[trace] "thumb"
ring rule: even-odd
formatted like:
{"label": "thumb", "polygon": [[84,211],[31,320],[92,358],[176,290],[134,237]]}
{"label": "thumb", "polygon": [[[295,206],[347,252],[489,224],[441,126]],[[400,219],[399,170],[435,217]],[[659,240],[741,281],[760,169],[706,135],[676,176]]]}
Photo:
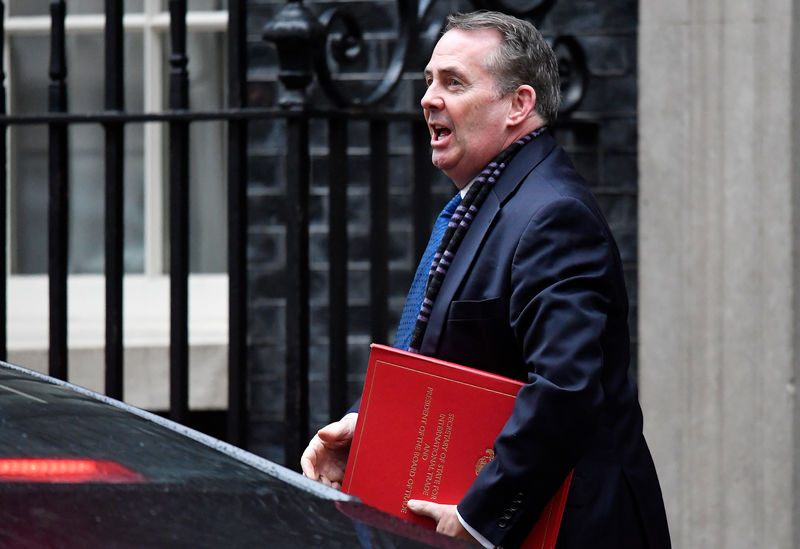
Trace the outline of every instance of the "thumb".
{"label": "thumb", "polygon": [[440,507],[439,504],[422,500],[410,499],[407,503],[408,509],[412,511],[415,514],[428,517],[438,523],[441,517]]}
{"label": "thumb", "polygon": [[354,423],[347,420],[339,420],[341,421],[334,422],[322,428],[317,433],[320,439],[328,443],[339,442],[348,442],[353,439]]}

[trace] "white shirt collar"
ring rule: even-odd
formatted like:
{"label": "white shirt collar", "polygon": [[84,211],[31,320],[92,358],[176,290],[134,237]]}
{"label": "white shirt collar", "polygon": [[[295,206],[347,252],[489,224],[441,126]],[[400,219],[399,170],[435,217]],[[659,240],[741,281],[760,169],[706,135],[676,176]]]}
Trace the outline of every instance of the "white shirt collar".
{"label": "white shirt collar", "polygon": [[464,199],[468,191],[474,182],[475,180],[473,179],[462,189],[459,191],[461,195],[462,200]]}

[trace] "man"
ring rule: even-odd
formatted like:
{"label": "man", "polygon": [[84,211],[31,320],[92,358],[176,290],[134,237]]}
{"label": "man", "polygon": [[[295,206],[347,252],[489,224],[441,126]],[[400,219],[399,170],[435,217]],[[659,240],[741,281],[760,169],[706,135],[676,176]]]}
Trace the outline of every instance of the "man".
{"label": "man", "polygon": [[[475,538],[486,547],[518,547],[543,508],[570,470],[575,470],[558,540],[558,547],[659,548],[670,545],[662,497],[653,463],[642,433],[642,418],[635,387],[628,377],[629,356],[628,307],[620,258],[612,235],[596,203],[565,154],[544,129],[554,120],[559,106],[557,64],[553,52],[531,24],[498,13],[478,12],[452,17],[424,72],[428,88],[421,102],[431,135],[432,161],[461,189],[462,199],[437,254],[409,348],[423,354],[526,381],[511,416],[495,443],[496,457],[484,467],[458,506],[413,500],[407,505],[413,512],[434,518],[439,532],[465,539]],[[303,473],[335,487],[340,485],[355,421],[353,414],[324,428],[313,438],[302,459]]]}

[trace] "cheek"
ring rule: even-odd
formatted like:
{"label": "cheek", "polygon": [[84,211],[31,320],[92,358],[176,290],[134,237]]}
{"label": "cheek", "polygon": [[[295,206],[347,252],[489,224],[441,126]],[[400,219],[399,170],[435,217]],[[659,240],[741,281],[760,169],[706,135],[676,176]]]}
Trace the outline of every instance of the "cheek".
{"label": "cheek", "polygon": [[483,126],[486,116],[486,111],[482,112],[480,104],[475,103],[471,103],[462,111],[461,116],[462,122],[465,127],[474,128]]}
{"label": "cheek", "polygon": [[482,141],[491,135],[495,135],[498,129],[502,124],[502,115],[499,110],[486,105],[475,102],[467,106],[462,113],[462,129],[465,129],[470,134],[466,139]]}

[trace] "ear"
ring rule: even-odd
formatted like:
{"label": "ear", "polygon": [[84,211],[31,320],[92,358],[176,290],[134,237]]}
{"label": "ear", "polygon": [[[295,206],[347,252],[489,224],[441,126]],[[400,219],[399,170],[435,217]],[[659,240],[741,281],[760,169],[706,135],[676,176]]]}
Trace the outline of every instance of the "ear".
{"label": "ear", "polygon": [[507,120],[509,126],[516,126],[522,123],[530,117],[536,104],[536,92],[530,85],[521,85],[513,92]]}

